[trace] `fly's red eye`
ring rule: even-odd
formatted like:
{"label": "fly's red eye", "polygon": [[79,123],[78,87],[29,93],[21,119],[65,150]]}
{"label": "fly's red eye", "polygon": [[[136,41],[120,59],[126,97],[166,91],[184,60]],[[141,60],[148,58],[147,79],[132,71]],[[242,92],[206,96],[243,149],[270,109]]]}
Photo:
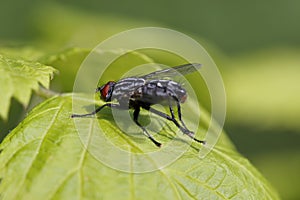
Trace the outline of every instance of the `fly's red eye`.
{"label": "fly's red eye", "polygon": [[110,81],[108,82],[104,85],[101,87],[97,88],[96,92],[99,91],[100,91],[101,97],[102,100],[106,101],[110,101],[112,93],[115,83],[114,81]]}
{"label": "fly's red eye", "polygon": [[110,84],[108,83],[102,88],[101,93],[102,100],[103,98],[105,100],[107,95],[110,88]]}

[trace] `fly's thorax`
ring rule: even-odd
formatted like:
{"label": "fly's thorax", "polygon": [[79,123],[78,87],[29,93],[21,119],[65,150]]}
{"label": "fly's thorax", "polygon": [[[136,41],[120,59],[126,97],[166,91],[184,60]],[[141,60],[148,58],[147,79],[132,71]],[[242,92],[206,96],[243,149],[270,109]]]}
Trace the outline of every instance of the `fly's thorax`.
{"label": "fly's thorax", "polygon": [[112,93],[112,100],[116,100],[120,102],[126,102],[128,105],[129,101],[129,100],[137,88],[138,88],[144,85],[145,84],[145,80],[143,78],[139,78],[132,77],[128,78],[125,78],[120,80],[114,85],[114,89]]}

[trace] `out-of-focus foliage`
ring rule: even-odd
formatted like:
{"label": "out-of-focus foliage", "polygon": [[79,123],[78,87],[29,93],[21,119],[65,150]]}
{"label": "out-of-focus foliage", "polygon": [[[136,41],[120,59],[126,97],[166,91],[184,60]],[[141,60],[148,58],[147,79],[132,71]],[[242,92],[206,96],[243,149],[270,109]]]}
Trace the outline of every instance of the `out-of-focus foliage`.
{"label": "out-of-focus foliage", "polygon": [[39,84],[46,88],[49,88],[50,82],[50,78],[52,78],[53,74],[56,70],[52,67],[41,64],[42,63],[28,61],[17,58],[11,58],[7,56],[0,54],[0,74],[1,72],[0,81],[0,91],[1,95],[0,104],[0,117],[6,120],[10,106],[10,102],[12,98],[16,98],[23,106],[27,106],[31,97],[32,90],[39,91]]}
{"label": "out-of-focus foliage", "polygon": [[[265,50],[231,59],[227,64],[228,68],[224,71],[223,76],[226,84],[228,100],[228,119],[230,122],[256,125],[262,127],[282,128],[300,131],[300,124],[298,119],[300,118],[300,80],[299,76],[300,72],[300,49],[284,49]],[[241,102],[244,105],[240,106]]]}

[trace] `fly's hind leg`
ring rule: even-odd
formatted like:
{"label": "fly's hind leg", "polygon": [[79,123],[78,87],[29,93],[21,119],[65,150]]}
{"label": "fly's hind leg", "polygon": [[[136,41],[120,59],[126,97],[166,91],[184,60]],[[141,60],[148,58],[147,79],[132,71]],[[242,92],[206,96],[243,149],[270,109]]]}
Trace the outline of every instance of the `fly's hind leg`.
{"label": "fly's hind leg", "polygon": [[[175,118],[174,113],[172,106],[170,106],[170,108],[171,112],[170,110],[172,116],[167,115],[167,114],[155,109],[148,106],[144,106],[146,107],[142,107],[144,108],[150,112],[151,112],[163,118],[173,122],[183,133],[187,135],[191,138],[197,142],[204,144],[205,144],[205,141],[201,140],[199,140],[196,138],[194,138],[194,133],[185,128],[181,126]],[[173,116],[172,114],[173,112]]]}
{"label": "fly's hind leg", "polygon": [[[178,114],[178,117],[182,125],[183,126],[179,126],[177,125],[178,123],[175,118],[174,113],[172,106],[171,100],[169,98],[169,107],[171,115],[173,120],[172,120],[180,129],[183,133],[187,135],[194,140],[200,143],[205,144],[205,141],[199,140],[198,139],[194,137],[194,132],[190,131],[186,126],[183,120],[182,119],[181,108],[180,103],[177,97],[171,93],[170,92],[170,97],[176,102]],[[177,124],[175,122],[176,120]]]}
{"label": "fly's hind leg", "polygon": [[[182,119],[181,114],[181,108],[180,103],[176,95],[174,95],[174,92],[169,92],[168,94],[170,98],[169,99],[169,109],[172,117],[172,121],[181,129],[181,131],[188,135],[191,133],[194,133],[191,131],[189,131]],[[177,107],[178,117],[181,123],[181,127],[179,124],[176,120],[175,117],[174,111],[172,105],[172,101],[173,99],[176,103]]]}
{"label": "fly's hind leg", "polygon": [[[171,95],[171,96],[176,103],[177,107],[178,117],[183,127],[187,130],[188,130],[188,129],[185,124],[183,120],[182,121],[181,108],[180,103],[177,97],[173,95]],[[173,109],[170,100],[169,102],[169,106],[172,117],[173,118],[175,118]]]}
{"label": "fly's hind leg", "polygon": [[134,114],[133,112],[134,121],[142,130],[145,136],[147,136],[156,146],[160,147],[161,145],[161,143],[160,143],[154,139],[152,135],[149,133],[148,132],[138,121],[138,117],[140,112],[140,107],[135,107]]}
{"label": "fly's hind leg", "polygon": [[[175,118],[174,115],[172,117],[167,114],[164,113],[160,111],[150,107],[142,107],[149,111],[161,117],[173,122],[182,132],[190,137],[195,141],[200,143],[205,144],[205,141],[199,140],[196,138],[194,138],[194,136],[193,132],[190,131],[181,126]],[[171,113],[172,113],[173,110],[173,112],[174,113],[173,109],[172,108],[171,106],[171,110],[172,109]]]}

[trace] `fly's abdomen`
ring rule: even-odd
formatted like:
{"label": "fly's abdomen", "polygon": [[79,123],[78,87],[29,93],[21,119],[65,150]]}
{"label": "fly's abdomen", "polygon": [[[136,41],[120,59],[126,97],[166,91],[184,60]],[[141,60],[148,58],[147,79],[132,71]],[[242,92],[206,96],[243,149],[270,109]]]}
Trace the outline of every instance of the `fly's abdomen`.
{"label": "fly's abdomen", "polygon": [[167,105],[169,104],[169,100],[174,101],[174,98],[177,98],[180,102],[184,102],[187,96],[185,89],[181,87],[179,83],[169,80],[152,80],[147,82],[142,86],[136,89],[134,93],[133,98],[140,101],[151,104],[158,104]]}

